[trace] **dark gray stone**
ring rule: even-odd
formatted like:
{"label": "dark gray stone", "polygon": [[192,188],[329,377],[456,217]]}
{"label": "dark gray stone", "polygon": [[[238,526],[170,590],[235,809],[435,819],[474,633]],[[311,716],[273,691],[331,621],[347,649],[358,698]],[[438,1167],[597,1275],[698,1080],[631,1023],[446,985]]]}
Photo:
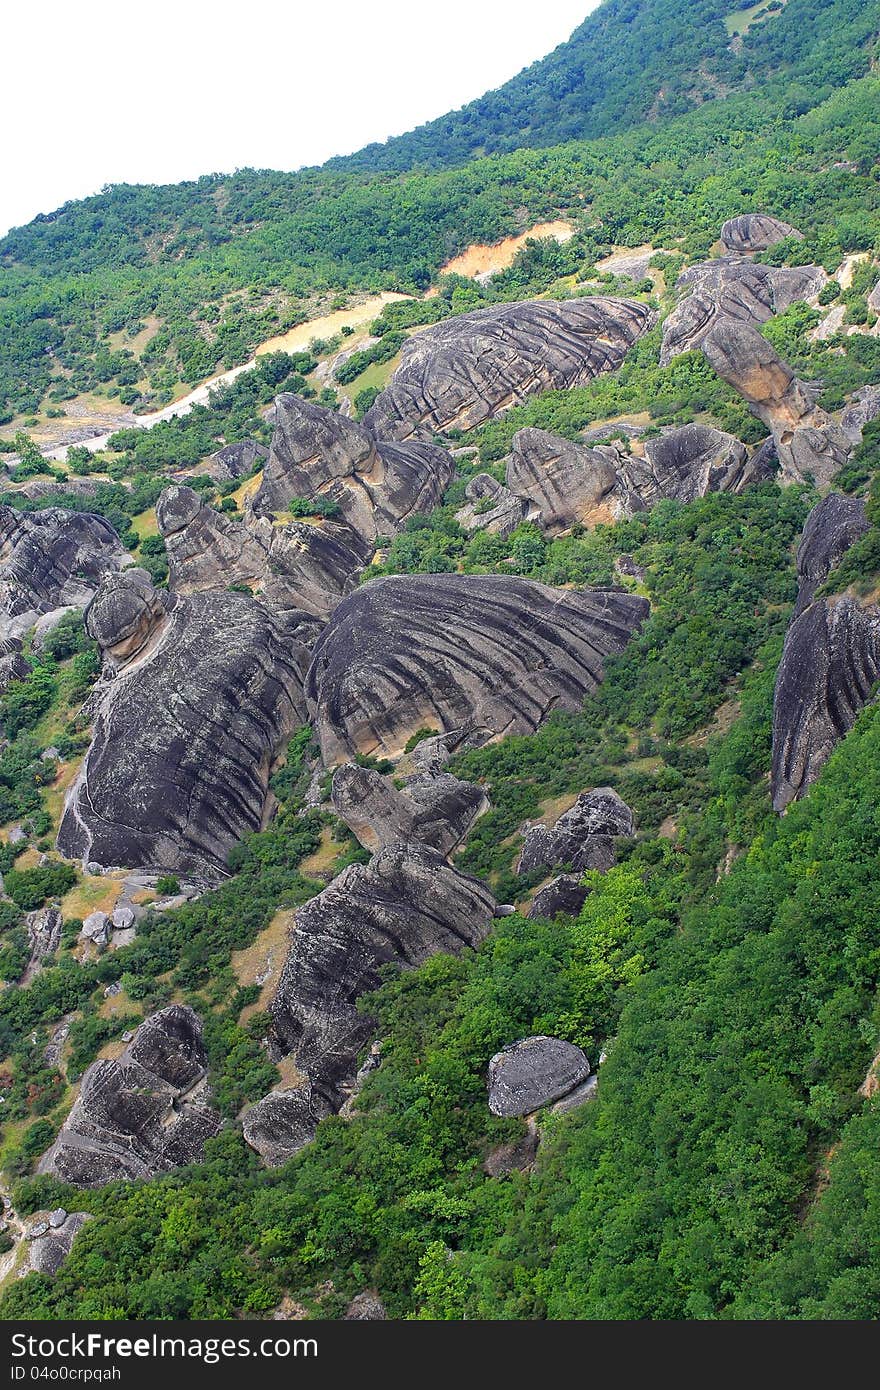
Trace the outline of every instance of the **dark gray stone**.
{"label": "dark gray stone", "polygon": [[64,606],[83,607],[92,596],[104,572],[118,570],[131,561],[112,526],[103,517],[83,512],[70,512],[56,507],[28,513],[0,504],[0,637],[20,636],[43,614]]}
{"label": "dark gray stone", "polygon": [[475,818],[489,804],[482,788],[443,772],[420,773],[407,779],[403,787],[397,788],[391,778],[352,762],[338,767],[333,778],[331,798],[334,810],[366,848],[375,850],[399,841],[426,844],[447,855],[462,841]]}
{"label": "dark gray stone", "polygon": [[789,236],[803,241],[803,234],[790,224],[767,214],[757,213],[745,213],[724,221],[720,235],[721,244],[728,250],[745,254],[753,253],[764,250]]}
{"label": "dark gray stone", "polygon": [[526,915],[531,919],[551,919],[560,913],[577,917],[591,890],[582,883],[579,874],[564,874],[555,878],[536,893]]}
{"label": "dark gray stone", "polygon": [[526,499],[516,495],[489,474],[478,474],[466,487],[467,505],[456,513],[456,520],[465,531],[483,530],[504,537],[508,536],[523,522],[528,509]]}
{"label": "dark gray stone", "polygon": [[616,863],[615,837],[633,835],[634,819],[632,811],[611,788],[604,787],[581,793],[574,805],[557,820],[554,826],[533,825],[526,830],[524,846],[519,859],[518,872],[523,875],[542,868],[549,869],[569,863],[577,875],[590,870],[606,871]]}
{"label": "dark gray stone", "polygon": [[489,1107],[493,1114],[506,1117],[527,1115],[568,1094],[590,1075],[590,1065],[583,1051],[569,1042],[547,1036],[532,1036],[510,1044],[492,1058],[489,1064]]}

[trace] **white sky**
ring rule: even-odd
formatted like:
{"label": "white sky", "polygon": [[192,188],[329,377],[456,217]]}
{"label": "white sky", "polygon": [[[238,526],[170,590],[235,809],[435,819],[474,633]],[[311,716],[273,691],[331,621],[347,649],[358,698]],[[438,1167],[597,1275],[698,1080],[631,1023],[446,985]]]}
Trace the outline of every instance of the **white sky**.
{"label": "white sky", "polygon": [[4,6],[2,91],[0,98],[4,129],[0,154],[0,233],[113,182],[167,183],[242,167],[295,169],[397,134],[453,109],[495,87],[566,39],[599,0],[407,0],[233,0],[21,0]]}

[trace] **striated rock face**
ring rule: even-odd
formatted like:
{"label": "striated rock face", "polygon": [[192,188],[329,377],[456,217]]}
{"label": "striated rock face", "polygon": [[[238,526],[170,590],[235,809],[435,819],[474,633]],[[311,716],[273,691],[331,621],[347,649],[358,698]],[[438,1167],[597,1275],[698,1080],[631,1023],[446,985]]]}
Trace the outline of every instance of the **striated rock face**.
{"label": "striated rock face", "polygon": [[489,474],[480,474],[471,480],[466,489],[468,504],[456,513],[456,520],[465,531],[481,529],[507,538],[524,520],[527,512],[527,505],[523,497],[516,495]]}
{"label": "striated rock face", "polygon": [[819,487],[827,487],[848,456],[851,446],[842,431],[826,412],[816,405],[813,395],[756,329],[727,317],[720,317],[701,345],[712,369],[748,402],[754,414],[772,430],[781,467],[782,481],[786,483],[812,481]]}
{"label": "striated rock face", "polygon": [[272,1095],[248,1113],[246,1136],[273,1164],[305,1144],[322,1116],[339,1110],[354,1084],[358,1053],[372,1034],[374,1022],[357,1011],[357,998],[379,985],[383,965],[415,968],[436,952],[457,952],[484,939],[495,911],[495,902],[485,885],[452,869],[438,852],[424,846],[395,844],[378,852],[367,865],[351,865],[320,894],[297,911],[290,949],[271,1008],[276,1036],[305,1079],[300,1089]]}
{"label": "striated rock face", "polygon": [[131,561],[111,524],[100,516],[51,508],[29,514],[0,504],[0,637],[21,636],[39,615],[66,605],[83,607],[92,596],[104,572],[119,570]]}
{"label": "striated rock face", "polygon": [[797,552],[798,596],[795,612],[795,618],[811,603],[817,590],[837,566],[851,545],[869,529],[864,499],[830,493],[813,508],[807,518]]}
{"label": "striated rock face", "polygon": [[207,1062],[199,1020],[190,1008],[173,1004],[148,1018],[138,1029],[131,1043],[117,1060],[93,1062],[82,1078],[80,1093],[56,1141],[39,1162],[38,1170],[79,1186],[97,1186],[119,1179],[146,1178],[204,1158],[204,1142],[220,1129],[220,1115],[211,1108],[205,1088]]}
{"label": "striated rock face", "polygon": [[552,880],[536,894],[526,915],[529,919],[551,919],[560,913],[572,916],[578,915],[591,891],[581,883],[580,876],[576,874],[563,874]]}
{"label": "striated rock face", "polygon": [[724,222],[720,235],[721,244],[729,251],[745,254],[761,251],[791,236],[803,241],[803,234],[789,224],[767,214],[748,213],[739,215]]}
{"label": "striated rock face", "polygon": [[391,778],[352,762],[338,767],[333,778],[331,799],[334,809],[364,847],[374,851],[399,841],[429,845],[446,855],[462,841],[473,821],[489,805],[482,788],[442,772],[425,772],[409,778],[401,789],[397,788]]}
{"label": "striated rock face", "polygon": [[488,1073],[489,1107],[493,1114],[506,1117],[527,1115],[571,1092],[590,1075],[590,1064],[581,1049],[563,1040],[545,1036],[534,1036],[523,1039],[504,1048],[491,1059]]}
{"label": "striated rock face", "polygon": [[631,836],[634,832],[634,817],[632,811],[611,788],[603,787],[581,793],[574,805],[559,818],[553,827],[534,825],[528,828],[517,871],[522,874],[545,868],[550,869],[563,864],[570,864],[577,875],[591,869],[606,871],[616,862],[614,839],[619,836]]}
{"label": "striated rock face", "polygon": [[433,444],[376,442],[384,437],[337,413],[288,393],[277,398],[275,431],[261,486],[253,499],[253,510],[260,516],[287,509],[293,497],[334,503],[339,507],[341,519],[365,541],[373,542],[378,535],[392,535],[411,516],[437,507],[454,474],[454,462],[448,452]]}
{"label": "striated rock face", "polygon": [[243,479],[251,475],[256,464],[263,465],[268,456],[269,451],[265,446],[253,440],[246,440],[224,446],[210,457],[210,474],[219,482]]}
{"label": "striated rock face", "polygon": [[372,550],[351,528],[326,521],[313,525],[295,523],[277,527],[267,518],[248,517],[243,520],[227,516],[204,504],[192,489],[176,486],[163,491],[157,506],[157,521],[167,546],[170,585],[176,592],[186,594],[243,584],[259,594],[269,606],[283,611],[300,610],[325,620],[368,560]]}
{"label": "striated rock face", "polygon": [[142,571],[106,579],[86,614],[86,627],[111,662],[89,701],[94,731],[92,743],[68,796],[57,842],[65,856],[99,864],[195,874],[212,879],[225,872],[227,854],[245,833],[262,828],[267,808],[268,782],[274,758],[305,713],[302,682],[315,629],[313,620],[282,620],[245,595],[213,591],[184,598],[168,595],[164,604]]}
{"label": "striated rock face", "polygon": [[853,393],[852,399],[843,412],[841,418],[841,427],[848,440],[854,445],[860,444],[865,425],[880,417],[880,385],[870,385],[861,388]]}
{"label": "striated rock face", "polygon": [[86,1212],[77,1212],[64,1215],[65,1219],[57,1225],[50,1224],[49,1230],[29,1243],[27,1263],[20,1270],[19,1277],[23,1277],[29,1273],[36,1272],[49,1276],[55,1275],[69,1255],[75,1237],[84,1224],[91,1218],[91,1214]]}
{"label": "striated rock face", "polygon": [[11,682],[24,679],[30,672],[32,668],[30,664],[23,655],[21,639],[14,637],[0,639],[0,693],[3,693]]}
{"label": "striated rock face", "polygon": [[712,492],[741,493],[746,487],[769,478],[774,470],[772,461],[748,455],[746,447],[735,437],[708,426],[691,423],[645,441],[645,459],[628,461],[625,480],[647,508],[662,497],[688,502]]}
{"label": "striated rock face", "polygon": [[859,712],[869,698],[874,684],[880,677],[880,610],[875,606],[863,608],[849,596],[828,600],[815,600],[805,608],[789,627],[776,683],[774,697],[771,787],[774,808],[780,812],[793,800],[802,796],[815,781],[837,742],[851,729]]}
{"label": "striated rock face", "polygon": [[769,267],[736,257],[726,257],[691,266],[679,277],[676,288],[683,292],[683,297],[664,323],[661,364],[666,365],[682,352],[699,348],[718,318],[728,318],[747,324],[756,325],[817,293],[828,279],[822,267],[813,265],[798,267]]}
{"label": "striated rock face", "polygon": [[529,301],[493,306],[440,322],[406,341],[402,361],[390,383],[364,418],[376,438],[403,439],[451,428],[472,429],[535,391],[584,385],[602,372],[618,368],[630,346],[651,326],[654,317],[648,307],[632,301],[597,296],[564,301]]}
{"label": "striated rock face", "polygon": [[343,601],[317,643],[305,690],[327,767],[361,754],[398,755],[413,734],[425,726],[445,730],[481,727],[495,734],[532,732],[553,708],[575,709],[603,677],[603,658],[622,649],[648,613],[647,601],[615,589],[556,590],[518,577],[446,575],[390,576],[371,582]]}
{"label": "striated rock face", "polygon": [[567,528],[577,523],[588,525],[613,521],[621,514],[618,470],[621,463],[621,455],[609,446],[586,447],[544,430],[527,428],[517,432],[512,439],[512,451],[506,466],[506,480],[508,488],[529,500],[542,525],[550,530]]}

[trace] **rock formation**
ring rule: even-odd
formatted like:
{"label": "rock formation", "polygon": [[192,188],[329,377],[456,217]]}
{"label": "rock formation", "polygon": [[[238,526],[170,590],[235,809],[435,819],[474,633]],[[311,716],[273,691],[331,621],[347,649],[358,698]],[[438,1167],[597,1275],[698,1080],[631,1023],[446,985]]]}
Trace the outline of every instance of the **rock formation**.
{"label": "rock formation", "polygon": [[821,266],[771,267],[734,257],[725,257],[691,266],[680,275],[677,286],[683,297],[664,323],[661,364],[666,365],[681,353],[698,348],[718,319],[725,318],[752,325],[764,323],[773,315],[783,312],[794,303],[809,299],[818,292],[828,278]]}
{"label": "rock formation", "polygon": [[293,617],[282,620],[244,594],[213,591],[184,598],[155,591],[144,571],[135,570],[106,578],[85,615],[86,629],[99,644],[108,664],[88,703],[94,729],[92,743],[67,799],[57,845],[67,857],[103,865],[188,873],[212,879],[223,873],[230,848],[247,832],[261,829],[267,812],[268,782],[274,758],[305,713],[301,684],[316,626],[312,620]]}
{"label": "rock formation", "polygon": [[516,495],[490,475],[483,473],[473,478],[466,487],[467,504],[456,513],[456,520],[465,531],[483,530],[506,538],[524,521],[527,511],[527,504],[523,497]]}
{"label": "rock formation", "polygon": [[199,1020],[191,1008],[173,1004],[148,1018],[138,1029],[132,1041],[117,1060],[96,1060],[83,1076],[78,1097],[56,1141],[39,1162],[38,1170],[79,1186],[90,1187],[121,1179],[146,1178],[204,1158],[204,1142],[218,1131],[222,1120],[211,1106],[206,1090],[206,1058]]}
{"label": "rock formation", "polygon": [[92,596],[104,572],[118,570],[131,562],[113,527],[101,516],[52,508],[31,512],[22,512],[0,504],[0,638],[22,635],[40,615],[63,606],[84,606]]}
{"label": "rock formation", "polygon": [[860,444],[865,425],[880,417],[880,385],[869,385],[855,391],[850,402],[843,411],[841,418],[841,427],[848,440],[854,445]]}
{"label": "rock formation", "polygon": [[243,479],[251,475],[256,464],[262,466],[268,457],[268,448],[254,440],[245,440],[236,443],[228,444],[209,457],[210,475],[219,482]]}
{"label": "rock formation", "polygon": [[436,507],[454,474],[454,463],[447,451],[429,443],[376,442],[388,437],[371,433],[365,426],[295,395],[287,394],[277,398],[275,431],[260,487],[253,500],[253,509],[259,516],[287,510],[293,497],[338,506],[341,519],[365,541],[394,534],[409,517]]}
{"label": "rock formation", "polygon": [[361,754],[398,755],[412,735],[426,726],[443,729],[482,728],[495,734],[532,732],[553,708],[575,709],[603,677],[603,658],[622,649],[648,613],[647,601],[615,589],[556,590],[518,577],[441,574],[383,577],[361,588],[341,603],[316,645],[305,690],[327,767]]}
{"label": "rock formation", "polygon": [[399,841],[428,845],[447,855],[462,841],[475,818],[489,805],[482,788],[443,772],[428,772],[409,777],[399,790],[391,778],[352,762],[337,767],[332,784],[332,803],[337,815],[352,831],[361,844],[372,851]]}
{"label": "rock formation", "polygon": [[442,321],[406,340],[401,363],[388,386],[365,416],[365,423],[377,438],[402,440],[451,428],[466,429],[475,427],[536,391],[585,385],[601,372],[618,368],[630,346],[652,325],[654,315],[645,305],[628,300],[596,296],[562,301],[538,300],[496,305]]}
{"label": "rock formation", "polygon": [[779,357],[772,346],[755,328],[722,316],[715,323],[702,344],[703,352],[714,371],[747,401],[755,415],[773,431],[784,483],[812,481],[820,488],[826,488],[848,456],[851,446],[839,426],[815,402],[813,393]]}
{"label": "rock formation", "polygon": [[489,1107],[493,1114],[506,1117],[527,1115],[566,1095],[586,1080],[590,1073],[590,1065],[583,1051],[569,1042],[546,1036],[532,1036],[508,1045],[491,1059],[488,1073]]}
{"label": "rock formation", "polygon": [[739,215],[724,222],[720,235],[721,244],[729,251],[742,254],[749,254],[764,250],[780,241],[792,236],[799,240],[803,240],[803,234],[789,224],[770,215],[750,213]]}
{"label": "rock formation", "polygon": [[506,467],[506,481],[509,489],[528,499],[541,525],[550,530],[565,529],[575,524],[592,525],[602,522],[612,522],[622,514],[618,473],[623,455],[612,447],[600,445],[590,448],[541,429],[525,428],[515,433]]}
{"label": "rock formation", "polygon": [[836,744],[852,727],[880,675],[880,610],[874,605],[864,608],[847,595],[826,600],[814,600],[793,622],[788,631],[774,693],[771,788],[774,808],[780,812],[793,800],[802,796],[816,779]]}
{"label": "rock formation", "polygon": [[242,519],[224,514],[205,504],[192,488],[174,486],[163,491],[157,506],[157,519],[168,553],[170,586],[176,593],[189,594],[236,585],[248,586],[271,607],[282,611],[300,610],[325,620],[368,560],[372,550],[352,529],[326,520],[316,524],[293,523],[278,527],[267,518],[247,517]]}
{"label": "rock formation", "polygon": [[632,811],[610,787],[600,787],[580,794],[574,804],[550,827],[539,824],[528,826],[517,872],[524,874],[540,869],[550,869],[569,863],[574,873],[581,874],[590,869],[606,871],[616,862],[614,838],[634,834],[634,817]]}
{"label": "rock formation", "polygon": [[55,1275],[69,1255],[75,1236],[91,1217],[88,1212],[63,1213],[63,1220],[54,1222],[52,1218],[62,1214],[60,1209],[58,1213],[53,1212],[46,1231],[29,1242],[27,1262],[22,1266],[19,1277],[35,1272],[49,1276]]}
{"label": "rock formation", "polygon": [[795,613],[795,618],[812,602],[816,592],[840,562],[851,545],[869,529],[864,499],[830,493],[813,508],[807,518],[797,552],[798,595]]}
{"label": "rock formation", "polygon": [[14,637],[0,639],[0,694],[4,693],[10,682],[24,679],[30,672],[32,667],[23,654],[21,639]]}
{"label": "rock formation", "polygon": [[289,952],[271,1008],[275,1034],[304,1080],[298,1089],[269,1095],[246,1115],[245,1137],[274,1165],[309,1140],[321,1116],[340,1110],[354,1083],[358,1054],[375,1028],[372,1020],[357,1010],[357,998],[379,985],[382,968],[392,963],[405,968],[415,968],[436,952],[457,952],[484,939],[495,911],[495,901],[484,884],[451,868],[437,851],[424,846],[396,844],[380,850],[367,865],[351,865],[321,893],[298,910]]}
{"label": "rock formation", "polygon": [[563,874],[553,879],[536,894],[526,915],[530,919],[551,919],[560,913],[577,917],[591,890],[583,884],[579,874]]}

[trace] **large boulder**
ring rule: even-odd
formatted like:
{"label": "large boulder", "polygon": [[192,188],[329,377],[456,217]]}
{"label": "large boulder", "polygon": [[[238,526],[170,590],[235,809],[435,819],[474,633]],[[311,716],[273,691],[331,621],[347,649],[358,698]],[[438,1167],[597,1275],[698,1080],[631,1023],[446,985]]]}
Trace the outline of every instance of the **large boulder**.
{"label": "large boulder", "polygon": [[813,600],[793,621],[787,633],[774,693],[771,787],[774,808],[780,812],[793,800],[802,797],[818,776],[838,741],[851,729],[860,710],[865,706],[880,675],[880,609],[875,604],[864,607],[847,595],[838,598]]}
{"label": "large boulder", "polygon": [[[322,1115],[338,1111],[354,1088],[358,1054],[373,1033],[375,1022],[356,1007],[359,996],[376,988],[389,964],[413,969],[437,952],[455,952],[478,945],[487,933],[497,905],[484,884],[451,868],[438,852],[424,846],[395,844],[378,852],[367,865],[351,865],[321,893],[297,910],[289,951],[271,1009],[276,1039],[304,1079],[301,1087],[268,1101],[249,1120],[246,1135],[271,1162],[277,1162],[307,1141]],[[272,1128],[272,1115],[279,1117],[277,1129]]]}
{"label": "large boulder", "polygon": [[615,520],[621,515],[619,477],[622,456],[613,448],[601,445],[591,448],[541,429],[525,428],[514,435],[506,469],[507,488],[529,500],[542,526],[551,530],[568,528],[575,524],[592,525]]}
{"label": "large boulder", "polygon": [[384,577],[371,582],[341,602],[316,645],[305,689],[326,765],[331,766],[360,754],[399,755],[410,737],[426,726],[446,730],[480,727],[493,734],[533,732],[553,708],[576,709],[603,677],[603,658],[622,649],[649,612],[647,601],[616,589],[557,590],[519,577],[440,574]]}
{"label": "large boulder", "polygon": [[645,508],[662,498],[688,502],[715,492],[741,493],[746,487],[773,476],[774,464],[765,456],[750,455],[745,446],[736,437],[706,425],[691,423],[654,436],[644,443],[644,459],[632,458],[625,465],[624,476],[631,498],[634,494]]}
{"label": "large boulder", "polygon": [[391,779],[372,769],[350,762],[338,767],[333,778],[331,798],[335,812],[350,829],[361,844],[372,851],[402,841],[428,845],[448,855],[463,839],[474,820],[488,804],[485,794],[480,787],[443,772],[424,772],[407,778],[400,788]]}
{"label": "large boulder", "polygon": [[596,296],[563,301],[537,300],[497,305],[442,321],[406,340],[402,360],[389,385],[368,412],[364,422],[377,438],[402,440],[454,428],[469,430],[540,390],[585,385],[602,372],[618,368],[631,345],[651,326],[654,316],[644,303]]}
{"label": "large boulder", "polygon": [[92,743],[67,798],[57,843],[65,856],[99,864],[189,874],[212,880],[225,872],[228,853],[244,834],[261,829],[270,806],[268,784],[275,758],[305,714],[302,683],[316,624],[300,615],[283,620],[246,595],[214,591],[162,600],[142,571],[107,578],[86,613],[86,628],[109,659],[105,677],[95,688],[88,704],[93,726]]}
{"label": "large boulder", "polygon": [[370,432],[364,425],[290,393],[277,397],[275,431],[260,487],[253,499],[253,510],[260,516],[288,510],[292,498],[336,505],[342,520],[367,542],[396,533],[409,517],[436,508],[454,475],[454,462],[447,451],[429,443],[380,442],[386,437]]}
{"label": "large boulder", "polygon": [[795,613],[796,617],[813,601],[816,591],[840,562],[851,545],[867,532],[869,526],[864,499],[830,493],[812,509],[807,518],[797,552],[798,595]]}
{"label": "large boulder", "polygon": [[721,244],[729,251],[742,254],[750,254],[764,250],[790,236],[803,241],[803,234],[791,225],[770,215],[758,213],[745,213],[724,221],[720,235]]}
{"label": "large boulder", "polygon": [[36,1272],[50,1277],[55,1275],[69,1255],[75,1236],[92,1215],[86,1212],[75,1212],[70,1214],[64,1213],[64,1220],[53,1224],[50,1218],[49,1229],[29,1242],[27,1259],[19,1273],[19,1277],[25,1277],[28,1273]]}
{"label": "large boulder", "polygon": [[0,640],[0,694],[4,693],[11,682],[23,680],[31,672],[32,667],[23,654],[21,639],[16,637],[8,637]]}
{"label": "large boulder", "polygon": [[717,320],[724,317],[752,325],[762,324],[775,314],[782,313],[794,303],[813,298],[828,279],[822,267],[814,265],[795,267],[771,267],[734,257],[725,257],[691,266],[682,273],[677,283],[681,296],[680,301],[664,322],[660,364],[665,365],[682,353],[699,347]]}
{"label": "large boulder", "polygon": [[221,1118],[211,1105],[206,1086],[207,1060],[198,1016],[188,1007],[174,1004],[151,1016],[138,1028],[132,1041],[117,1060],[98,1060],[84,1073],[78,1097],[56,1141],[39,1162],[38,1170],[79,1186],[91,1187],[122,1179],[148,1178],[186,1164],[200,1161],[204,1156],[204,1143],[220,1129]]}
{"label": "large boulder", "polygon": [[755,415],[772,431],[780,463],[783,483],[811,482],[825,490],[849,455],[851,446],[839,426],[816,403],[814,394],[779,357],[772,345],[754,328],[723,315],[716,321],[703,342],[702,349],[712,369],[747,401]]}
{"label": "large boulder", "polygon": [[880,417],[880,384],[864,386],[854,392],[850,401],[841,415],[841,426],[845,435],[852,444],[857,446],[861,441],[865,425]]}
{"label": "large boulder", "polygon": [[490,1060],[488,1073],[489,1107],[493,1114],[506,1117],[527,1115],[570,1093],[590,1075],[590,1064],[582,1050],[569,1042],[546,1036],[532,1036],[508,1045]]}
{"label": "large boulder", "polygon": [[282,526],[274,525],[268,518],[230,517],[205,504],[191,488],[176,486],[164,490],[157,505],[157,521],[166,544],[169,564],[169,584],[176,593],[189,594],[236,585],[248,587],[278,610],[302,610],[324,620],[370,558],[371,548],[352,529],[326,520],[316,524],[294,523]]}
{"label": "large boulder", "polygon": [[551,919],[560,913],[571,916],[578,916],[591,890],[582,883],[580,874],[562,874],[553,879],[536,893],[526,915],[530,919]]}
{"label": "large boulder", "polygon": [[574,873],[581,874],[588,870],[606,871],[616,863],[615,838],[633,835],[635,826],[633,812],[610,787],[600,787],[580,794],[574,804],[550,827],[539,824],[528,826],[518,865],[518,873],[523,874],[570,864]]}
{"label": "large boulder", "polygon": [[102,516],[53,508],[32,512],[23,512],[0,504],[0,638],[22,635],[40,615],[65,606],[84,607],[92,597],[104,572],[119,570],[131,562],[114,528]]}
{"label": "large boulder", "polygon": [[527,503],[523,497],[516,495],[490,475],[485,473],[476,475],[468,484],[465,491],[468,502],[456,514],[456,520],[465,531],[483,530],[506,538],[524,521],[527,511]]}

